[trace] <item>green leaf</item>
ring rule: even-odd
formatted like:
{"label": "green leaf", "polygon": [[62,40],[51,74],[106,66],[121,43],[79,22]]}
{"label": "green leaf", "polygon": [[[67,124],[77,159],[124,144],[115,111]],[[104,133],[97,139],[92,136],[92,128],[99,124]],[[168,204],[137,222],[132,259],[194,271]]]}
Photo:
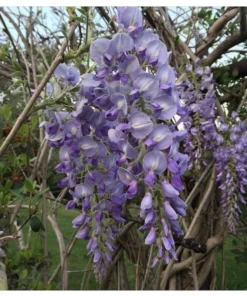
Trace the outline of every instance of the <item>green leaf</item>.
{"label": "green leaf", "polygon": [[84,15],[87,15],[88,11],[88,7],[84,7],[80,8],[78,8],[76,9]]}
{"label": "green leaf", "polygon": [[204,9],[200,10],[198,13],[198,17],[203,19],[206,15],[206,10]]}
{"label": "green leaf", "polygon": [[24,74],[20,71],[17,71],[13,73],[10,75],[13,77],[22,77],[23,75]]}
{"label": "green leaf", "polygon": [[29,131],[29,125],[27,124],[23,124],[20,129],[19,131],[19,135],[20,134],[24,136],[27,136]]}
{"label": "green leaf", "polygon": [[32,193],[34,188],[33,187],[33,182],[31,180],[27,179],[26,179],[24,183],[24,187],[28,192]]}
{"label": "green leaf", "polygon": [[30,219],[30,225],[31,229],[35,232],[39,232],[42,227],[42,223],[40,219],[38,218],[40,217],[34,216],[33,215]]}
{"label": "green leaf", "polygon": [[38,121],[38,116],[37,115],[33,115],[31,118],[31,124],[33,130],[37,125]]}
{"label": "green leaf", "polygon": [[80,22],[84,22],[85,21],[85,17],[82,17],[74,16],[73,19]]}
{"label": "green leaf", "polygon": [[11,190],[10,191],[11,193],[17,197],[17,198],[22,199],[24,196],[15,191]]}
{"label": "green leaf", "polygon": [[3,170],[5,166],[5,163],[0,161],[0,169]]}
{"label": "green leaf", "polygon": [[34,290],[36,286],[37,282],[36,284],[36,280],[32,280],[29,284],[28,286],[29,290]]}
{"label": "green leaf", "polygon": [[51,283],[47,285],[46,290],[52,290],[52,283]]}
{"label": "green leaf", "polygon": [[39,281],[37,286],[37,290],[45,290],[45,289],[44,285],[42,281]]}
{"label": "green leaf", "polygon": [[12,113],[10,108],[9,106],[5,104],[6,105],[3,105],[1,109],[2,111],[2,113],[4,117],[7,121],[10,119]]}
{"label": "green leaf", "polygon": [[10,199],[10,195],[6,195],[5,197],[4,195],[3,201],[3,205],[7,205],[8,204]]}
{"label": "green leaf", "polygon": [[19,71],[22,71],[22,68],[20,64],[15,61],[12,61],[12,63],[15,69]]}
{"label": "green leaf", "polygon": [[17,82],[16,80],[12,86],[26,85],[26,81],[22,80],[17,80]]}
{"label": "green leaf", "polygon": [[211,156],[212,154],[212,152],[210,151],[205,151],[204,154],[205,159],[206,158]]}
{"label": "green leaf", "polygon": [[27,276],[28,272],[27,269],[25,269],[21,271],[19,275],[19,280],[24,280]]}
{"label": "green leaf", "polygon": [[2,205],[3,201],[3,192],[0,192],[0,207]]}
{"label": "green leaf", "polygon": [[49,188],[47,188],[41,191],[38,192],[40,193],[37,193],[34,197],[33,195],[33,199],[37,198],[37,199],[42,196],[45,192],[49,191]]}
{"label": "green leaf", "polygon": [[230,251],[233,252],[231,253],[238,255],[243,255],[243,252],[237,249],[234,249]]}
{"label": "green leaf", "polygon": [[184,174],[185,177],[187,177],[191,176],[192,172],[191,174],[191,171],[186,171]]}
{"label": "green leaf", "polygon": [[13,165],[16,163],[16,157],[11,153],[7,153],[7,157],[9,162]]}
{"label": "green leaf", "polygon": [[7,194],[8,192],[12,186],[13,184],[13,182],[9,179],[8,179],[4,187],[4,190]]}
{"label": "green leaf", "polygon": [[27,155],[23,153],[19,155],[19,159],[21,163],[21,165],[27,165]]}

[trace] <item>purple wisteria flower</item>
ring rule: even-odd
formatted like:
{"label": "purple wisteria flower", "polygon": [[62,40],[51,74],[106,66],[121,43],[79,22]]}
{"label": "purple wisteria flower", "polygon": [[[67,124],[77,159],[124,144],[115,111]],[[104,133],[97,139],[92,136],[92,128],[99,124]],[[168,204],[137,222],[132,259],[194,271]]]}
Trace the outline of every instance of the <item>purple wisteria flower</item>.
{"label": "purple wisteria flower", "polygon": [[54,72],[54,76],[62,79],[62,83],[66,85],[67,84],[74,86],[79,82],[80,77],[80,73],[78,69],[72,66],[68,66],[65,64],[59,64],[55,71]]}
{"label": "purple wisteria flower", "polygon": [[[71,113],[51,113],[48,117],[50,121],[42,124],[46,127],[46,138],[50,146],[59,148],[59,163],[56,167],[57,172],[66,175],[57,185],[62,188],[68,187],[73,199],[68,202],[66,209],[81,208],[81,213],[72,222],[73,228],[78,229],[77,238],[88,240],[87,249],[93,260],[95,274],[100,282],[105,279],[115,248],[116,236],[126,221],[122,211],[128,204],[130,198],[134,204],[138,202],[138,196],[142,197],[140,208],[140,215],[145,223],[139,229],[146,232],[144,242],[148,245],[154,244],[157,252],[154,263],[160,260],[168,263],[171,258],[177,259],[173,235],[179,235],[183,233],[177,220],[179,216],[184,216],[186,204],[179,197],[179,193],[184,187],[181,177],[187,169],[188,157],[180,152],[180,148],[186,135],[186,131],[179,131],[172,120],[175,115],[187,114],[179,102],[175,71],[169,64],[169,53],[166,46],[152,30],[143,28],[142,11],[136,7],[119,7],[116,20],[119,31],[111,39],[101,38],[93,41],[90,47],[90,57],[95,63],[96,69],[94,73],[87,73],[81,76],[70,66],[62,65],[56,70],[55,75],[64,87],[77,84],[80,79],[80,90],[72,97],[75,104]],[[206,79],[203,87],[207,87],[209,83]],[[209,127],[205,123],[205,129]]]}
{"label": "purple wisteria flower", "polygon": [[196,65],[195,71],[198,78],[197,85],[193,85],[189,80],[189,78],[185,78],[178,86],[179,93],[183,107],[179,109],[179,114],[181,117],[179,123],[183,122],[184,125],[188,132],[188,136],[186,140],[185,148],[185,152],[189,154],[190,158],[189,169],[193,169],[196,176],[210,161],[210,156],[208,159],[204,157],[205,153],[211,154],[217,145],[217,143],[222,141],[221,137],[216,130],[215,120],[216,116],[215,96],[214,89],[214,81],[210,69],[207,67],[204,68]]}
{"label": "purple wisteria flower", "polygon": [[235,234],[237,222],[242,212],[240,208],[240,204],[247,204],[244,195],[246,194],[247,176],[246,166],[247,164],[246,152],[247,142],[247,128],[239,119],[238,114],[234,111],[228,125],[223,118],[219,118],[218,123],[218,129],[224,137],[225,141],[221,142],[215,150],[214,155],[216,162],[217,180],[222,193],[221,194],[221,202],[222,210],[228,226],[229,231]]}
{"label": "purple wisteria flower", "polygon": [[137,112],[133,114],[132,114],[129,119],[129,122],[131,133],[134,138],[141,139],[145,138],[152,130],[153,128],[153,124],[149,116],[146,114],[142,112]]}
{"label": "purple wisteria flower", "polygon": [[171,145],[173,141],[173,135],[169,128],[165,125],[164,124],[160,124],[156,126],[155,126],[151,133],[150,133],[149,137],[145,142],[145,144],[151,148],[159,150],[163,150],[169,148]]}
{"label": "purple wisteria flower", "polygon": [[154,116],[159,119],[163,120],[167,120],[172,119],[177,112],[177,105],[173,98],[171,96],[167,95],[163,95],[154,99],[152,104],[154,111]]}
{"label": "purple wisteria flower", "polygon": [[117,21],[119,28],[126,30],[131,36],[135,36],[136,34],[142,30],[142,14],[139,8],[133,7],[118,7],[118,12]]}

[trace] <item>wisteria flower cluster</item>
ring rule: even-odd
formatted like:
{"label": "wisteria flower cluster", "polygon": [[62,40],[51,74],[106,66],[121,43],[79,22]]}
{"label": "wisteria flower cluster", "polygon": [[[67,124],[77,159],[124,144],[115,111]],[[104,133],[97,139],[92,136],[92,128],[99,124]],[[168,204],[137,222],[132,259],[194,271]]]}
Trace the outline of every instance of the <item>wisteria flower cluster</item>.
{"label": "wisteria flower cluster", "polygon": [[204,67],[200,66],[200,60],[198,59],[195,65],[195,70],[189,63],[186,67],[187,76],[182,82],[178,84],[178,89],[182,106],[178,112],[181,117],[179,122],[183,122],[184,127],[188,132],[185,145],[185,152],[190,156],[189,165],[189,169],[192,169],[194,175],[199,174],[208,163],[208,160],[206,156],[207,152],[212,152],[217,145],[222,143],[224,140],[223,136],[219,134],[216,130],[215,120],[216,118],[215,97],[214,82],[210,67]]}
{"label": "wisteria flower cluster", "polygon": [[[177,221],[178,215],[185,216],[186,203],[179,197],[179,192],[184,189],[181,177],[187,169],[188,156],[180,152],[181,141],[185,139],[187,131],[178,129],[170,120],[180,111],[178,91],[175,85],[176,72],[169,64],[169,53],[166,47],[150,29],[143,29],[142,11],[134,7],[122,7],[118,9],[117,21],[119,32],[111,39],[99,38],[91,44],[90,55],[97,65],[97,72],[82,75],[78,101],[73,112],[50,112],[51,121],[46,123],[46,136],[50,146],[59,148],[60,163],[56,166],[56,171],[67,175],[57,185],[62,188],[68,187],[73,198],[67,205],[67,209],[73,209],[76,204],[82,206],[82,213],[73,220],[73,228],[79,228],[77,238],[88,240],[87,249],[92,254],[96,274],[99,280],[104,279],[108,265],[112,262],[112,255],[115,248],[114,242],[125,220],[123,216],[123,207],[138,196],[142,196],[140,207],[140,214],[144,222],[140,229],[146,231],[145,244],[149,245],[154,244],[156,248],[156,254],[153,263],[153,267],[160,259],[167,263],[176,256],[173,235],[182,235],[183,233]],[[61,75],[63,83],[73,83],[77,80],[76,71],[69,71],[63,64],[56,74]]]}
{"label": "wisteria flower cluster", "polygon": [[[224,216],[228,226],[229,231],[234,232],[241,210],[238,203],[246,203],[243,196],[246,192],[245,186],[247,185],[246,170],[247,127],[245,123],[241,122],[238,114],[234,111],[227,122],[216,114],[216,100],[214,90],[214,81],[213,76],[209,67],[201,67],[198,59],[194,71],[191,65],[186,65],[187,76],[182,82],[178,84],[181,106],[178,113],[181,117],[178,123],[182,122],[185,128],[188,132],[185,142],[185,151],[190,157],[188,169],[191,169],[195,177],[199,177],[202,171],[208,164],[209,160],[214,160],[217,172],[217,177],[216,179],[221,190],[221,203]],[[206,153],[209,152],[210,158]]]}
{"label": "wisteria flower cluster", "polygon": [[224,216],[225,216],[228,228],[231,232],[235,233],[235,229],[239,216],[242,212],[240,208],[240,203],[246,204],[246,202],[243,195],[246,194],[247,176],[247,172],[246,168],[247,164],[247,126],[245,122],[240,121],[238,113],[234,112],[227,124],[223,118],[218,118],[218,129],[224,137],[224,142],[216,148],[214,155],[216,162],[217,176],[217,180],[220,184],[219,188],[222,190],[221,201]]}

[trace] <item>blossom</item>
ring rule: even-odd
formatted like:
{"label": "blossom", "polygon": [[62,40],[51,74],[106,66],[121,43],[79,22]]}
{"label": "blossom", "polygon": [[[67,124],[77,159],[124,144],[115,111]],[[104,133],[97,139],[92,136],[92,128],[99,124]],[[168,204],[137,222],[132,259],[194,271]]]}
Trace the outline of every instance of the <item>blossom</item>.
{"label": "blossom", "polygon": [[117,22],[120,28],[124,28],[131,36],[135,36],[135,34],[139,32],[142,28],[142,14],[139,8],[135,7],[118,7],[118,13]]}
{"label": "blossom", "polygon": [[[64,64],[56,71],[55,76],[59,78],[57,82],[62,89],[80,83],[80,90],[73,94],[74,109],[70,112],[50,112],[47,117],[49,121],[44,123],[48,144],[59,149],[59,162],[56,166],[56,171],[65,175],[58,183],[58,187],[68,187],[73,199],[66,204],[67,209],[81,208],[81,212],[72,222],[73,228],[78,229],[77,238],[88,240],[87,246],[88,254],[92,256],[94,272],[99,281],[104,280],[112,260],[112,253],[116,249],[115,244],[116,237],[125,221],[123,214],[129,199],[138,204],[143,223],[139,230],[145,231],[145,244],[153,244],[157,253],[154,262],[161,260],[168,263],[171,258],[176,258],[173,234],[181,235],[182,231],[177,219],[186,214],[184,201],[178,196],[183,187],[182,176],[187,169],[189,157],[179,151],[189,132],[177,130],[177,126],[172,120],[177,113],[183,122],[191,113],[179,103],[179,93],[175,82],[177,73],[169,64],[169,53],[164,43],[159,40],[159,36],[149,29],[144,30],[141,9],[134,7],[119,7],[116,22],[119,30],[111,39],[99,38],[92,42],[89,53],[95,65],[95,71],[78,76],[78,72]],[[203,87],[209,88],[212,78],[203,72]],[[207,116],[201,127],[208,132],[212,124]],[[205,113],[211,110],[210,97],[205,102]],[[200,110],[200,106],[195,104],[190,110]],[[137,196],[142,196],[140,203]]]}
{"label": "blossom", "polygon": [[54,72],[54,76],[58,78],[61,78],[63,83],[66,84],[70,84],[73,86],[74,86],[78,83],[80,78],[80,74],[78,69],[72,66],[68,66],[65,64],[59,64],[55,70]]}
{"label": "blossom", "polygon": [[129,122],[131,130],[132,136],[138,139],[142,139],[146,137],[151,131],[153,127],[153,124],[149,116],[142,112],[136,112],[130,116]]}
{"label": "blossom", "polygon": [[173,141],[173,135],[172,133],[166,125],[162,124],[157,124],[149,135],[149,137],[145,142],[146,145],[150,147],[158,150],[162,150],[166,149],[170,147]]}
{"label": "blossom", "polygon": [[172,119],[172,117],[176,114],[177,110],[177,105],[172,97],[168,95],[163,95],[154,99],[152,104],[154,111],[154,116],[159,119],[163,120],[167,120]]}

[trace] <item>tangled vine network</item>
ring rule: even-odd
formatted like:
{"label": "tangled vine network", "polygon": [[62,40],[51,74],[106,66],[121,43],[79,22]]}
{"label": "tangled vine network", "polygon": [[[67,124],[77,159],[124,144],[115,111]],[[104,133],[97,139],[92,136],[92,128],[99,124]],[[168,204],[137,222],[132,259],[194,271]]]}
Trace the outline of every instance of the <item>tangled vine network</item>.
{"label": "tangled vine network", "polygon": [[[59,148],[60,163],[56,167],[56,172],[67,175],[57,184],[61,188],[68,187],[73,199],[68,202],[67,210],[80,206],[82,210],[81,214],[73,220],[73,227],[79,229],[76,238],[88,240],[87,249],[93,256],[95,274],[100,281],[104,279],[116,248],[115,239],[125,224],[125,213],[129,211],[128,205],[133,203],[138,204],[143,225],[139,228],[144,234],[145,244],[154,246],[152,266],[161,260],[167,264],[172,258],[176,259],[174,236],[182,236],[183,232],[177,218],[186,215],[186,204],[179,194],[184,188],[182,176],[190,169],[195,181],[209,162],[214,160],[217,173],[218,186],[222,191],[221,197],[222,209],[230,231],[234,232],[236,223],[240,213],[239,201],[244,203],[245,186],[247,182],[246,172],[247,156],[247,128],[236,112],[227,120],[217,116],[215,104],[214,80],[209,67],[200,66],[200,59],[193,65],[186,65],[184,78],[177,80],[175,69],[169,65],[169,55],[166,46],[151,29],[144,29],[141,10],[134,7],[120,7],[116,19],[118,31],[112,39],[100,38],[92,42],[90,49],[90,56],[97,65],[96,73],[87,73],[81,76],[75,67],[63,64],[59,65],[54,74],[60,81],[62,86],[81,84],[76,97],[75,109],[71,112],[49,112],[49,120],[43,123],[46,128],[46,137],[50,146]],[[52,91],[52,86],[48,84],[47,91]]]}

